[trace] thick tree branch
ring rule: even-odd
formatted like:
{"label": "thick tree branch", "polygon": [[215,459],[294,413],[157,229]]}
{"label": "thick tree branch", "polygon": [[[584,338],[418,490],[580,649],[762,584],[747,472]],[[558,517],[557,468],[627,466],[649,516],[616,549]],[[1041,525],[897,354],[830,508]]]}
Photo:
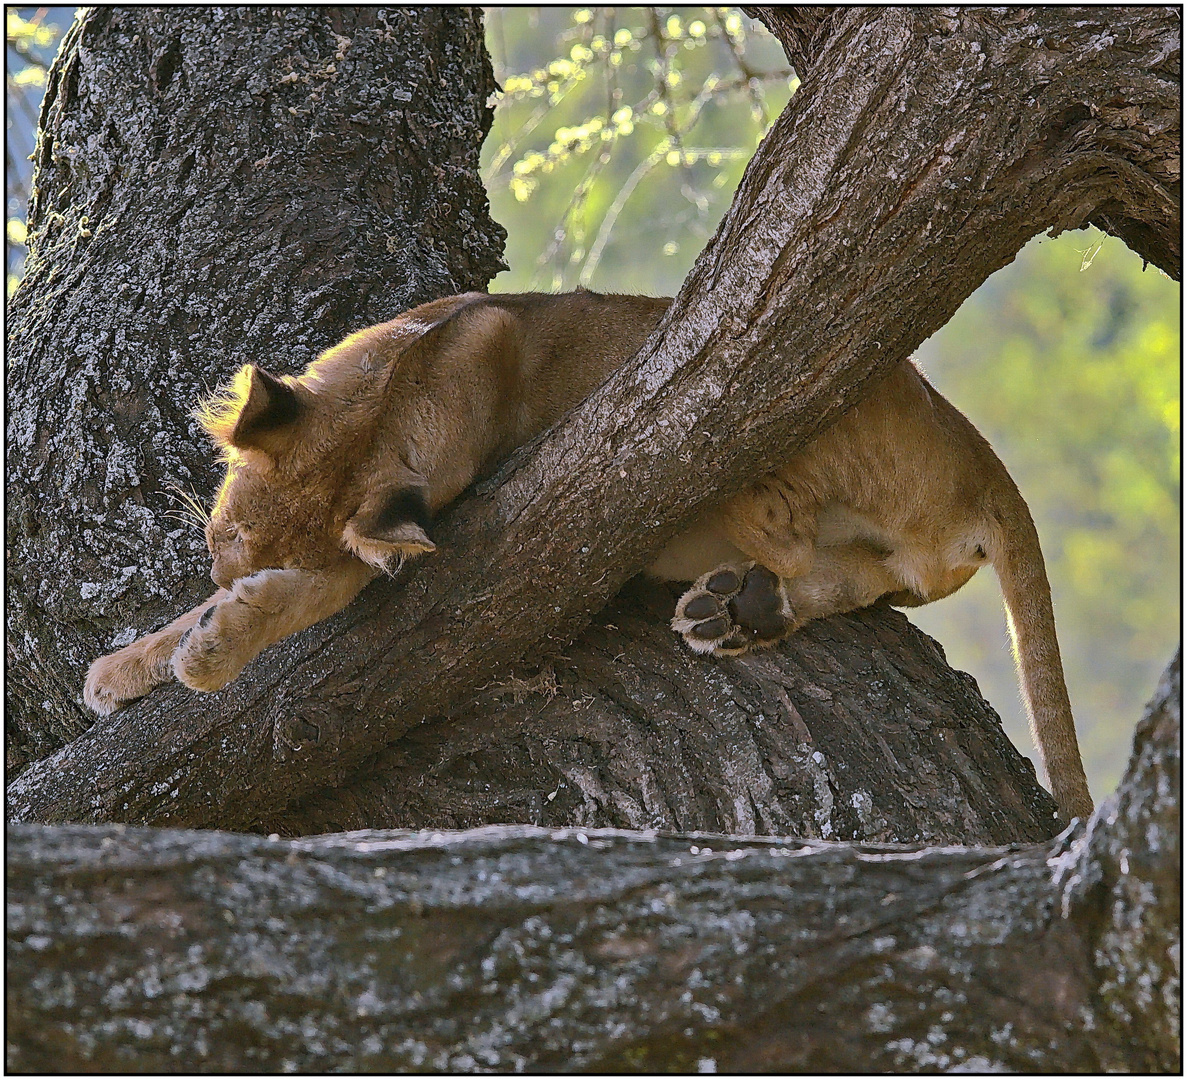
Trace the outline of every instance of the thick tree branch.
{"label": "thick tree branch", "polygon": [[1054,805],[967,676],[948,667],[939,648],[900,613],[879,607],[808,625],[793,647],[744,658],[711,660],[688,651],[667,626],[676,590],[631,582],[560,655],[527,658],[499,680],[478,688],[446,716],[422,723],[371,760],[344,786],[325,790],[259,822],[258,832],[301,835],[365,828],[460,828],[511,822],[550,826],[619,827],[874,841],[992,844],[1047,840],[1059,830]]}
{"label": "thick tree branch", "polygon": [[[1134,220],[1151,221],[1162,244],[1178,228],[1178,203],[1147,158],[1166,164],[1179,124],[1179,84],[1165,66],[1178,47],[1178,15],[1153,8],[925,9],[838,10],[812,76],[764,140],[715,239],[707,246],[657,333],[634,360],[538,444],[519,453],[496,479],[457,508],[442,535],[442,553],[399,587],[379,583],[346,612],[273,650],[217,698],[198,698],[175,686],[110,719],[20,777],[10,790],[10,812],[17,820],[177,822],[247,826],[304,794],[341,781],[352,768],[425,717],[441,713],[535,644],[568,640],[695,510],[779,462],[873,386],[876,378],[939,328],[973,290],[1038,232],[1078,227],[1120,199]],[[1101,119],[1112,104],[1136,93],[1142,103],[1132,119]],[[309,734],[301,770],[287,763],[294,730]]]}
{"label": "thick tree branch", "polygon": [[823,1072],[913,1071],[1174,1072],[1179,1063],[1180,773],[1180,664],[1176,657],[1136,735],[1134,756],[1121,788],[1091,819],[1048,843],[1022,848],[913,848],[508,827],[449,834],[367,832],[289,842],[226,834],[99,827],[10,827],[7,848],[8,1066],[15,1071],[176,1071],[179,1060],[203,1071],[616,1071]]}

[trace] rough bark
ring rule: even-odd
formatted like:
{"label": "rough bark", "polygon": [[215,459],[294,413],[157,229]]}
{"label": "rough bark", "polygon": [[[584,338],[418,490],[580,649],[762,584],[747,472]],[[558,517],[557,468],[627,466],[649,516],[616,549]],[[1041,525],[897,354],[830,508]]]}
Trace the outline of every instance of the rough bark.
{"label": "rough bark", "polygon": [[1047,843],[1019,848],[919,848],[508,827],[460,833],[370,832],[295,841],[121,827],[10,827],[8,837],[8,1067],[14,1071],[723,1071],[1175,1072],[1179,1067],[1180,769],[1180,660],[1175,658],[1136,734],[1134,755],[1122,785],[1091,819]]}
{"label": "rough bark", "polygon": [[210,499],[221,467],[188,413],[197,399],[249,360],[291,373],[346,334],[431,298],[485,285],[499,268],[503,231],[489,217],[477,166],[494,84],[477,11],[457,8],[183,7],[94,8],[68,32],[48,81],[29,218],[31,249],[26,278],[8,308],[8,604],[7,761],[14,768],[71,740],[92,722],[80,703],[80,679],[92,658],[177,615],[182,602],[210,594],[204,537],[167,515],[178,507],[168,484]]}
{"label": "rough bark", "polygon": [[[1051,798],[1036,782],[1032,764],[1018,754],[970,677],[948,669],[940,649],[897,612],[873,609],[807,627],[793,648],[740,659],[710,660],[690,654],[666,628],[675,597],[671,589],[635,582],[598,615],[584,633],[558,654],[518,665],[505,677],[478,689],[451,713],[415,727],[345,782],[252,825],[258,831],[295,835],[363,828],[462,828],[511,822],[548,826],[619,827],[880,841],[989,844],[1049,839],[1059,828]],[[299,770],[303,753],[293,746],[293,766]]]}
{"label": "rough bark", "polygon": [[[536,445],[520,453],[444,523],[441,553],[400,585],[376,584],[349,610],[265,655],[232,687],[212,699],[171,687],[105,722],[19,778],[10,791],[10,813],[22,820],[119,820],[244,826],[277,815],[291,802],[334,784],[427,716],[446,714],[532,648],[555,648],[573,636],[693,511],[773,465],[870,388],[877,376],[936,330],[978,285],[1038,231],[1076,227],[1114,204],[1149,227],[1148,257],[1167,264],[1178,238],[1179,202],[1169,186],[1178,166],[1178,14],[1153,8],[894,9],[835,11],[804,84],[757,152],[718,234],[705,250],[658,332],[632,362]],[[304,748],[300,770],[290,764],[294,731]]]}
{"label": "rough bark", "polygon": [[[1079,48],[1120,48],[1140,57],[1145,79],[1115,87],[1120,93],[1090,96],[1073,91],[1065,98],[1063,114],[1052,114],[1052,128],[1040,142],[1077,135],[1082,137],[1080,169],[1112,172],[1118,195],[1099,203],[1085,224],[1092,224],[1115,236],[1177,280],[1181,279],[1181,125],[1174,124],[1166,112],[1168,81],[1178,81],[1181,70],[1181,26],[1178,14],[1168,11],[1162,20],[1115,18],[1111,11],[1085,23],[1081,9],[1066,9],[1064,15],[1051,21],[1049,13],[1023,7],[1008,13],[949,8],[920,28],[929,34],[929,49],[964,41],[975,55],[994,43],[1017,45],[1026,39],[1039,51],[1029,59],[1034,89],[1047,89],[1045,81],[1065,79]],[[826,6],[743,7],[747,14],[761,20],[779,40],[797,72],[806,78],[831,36],[843,33],[845,22],[853,16]],[[1062,31],[1078,22],[1077,31],[1090,27],[1090,36],[1069,37]],[[1143,32],[1131,37],[1137,22]]]}

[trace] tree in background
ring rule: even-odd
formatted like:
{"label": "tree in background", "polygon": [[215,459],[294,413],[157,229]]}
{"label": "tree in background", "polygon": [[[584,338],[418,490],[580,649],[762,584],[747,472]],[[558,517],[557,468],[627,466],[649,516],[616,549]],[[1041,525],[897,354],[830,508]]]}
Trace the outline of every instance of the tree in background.
{"label": "tree in background", "polygon": [[[384,825],[449,826],[515,821],[896,839],[1008,841],[1045,838],[1055,826],[1049,802],[986,708],[903,618],[884,611],[851,617],[797,636],[795,651],[727,665],[698,661],[668,630],[672,598],[661,590],[608,607],[577,641],[577,630],[629,577],[639,556],[603,553],[605,572],[582,568],[603,589],[542,640],[546,620],[564,609],[545,592],[549,559],[532,546],[613,536],[625,469],[574,471],[577,511],[601,506],[611,522],[563,518],[548,491],[568,474],[553,467],[478,500],[492,516],[478,545],[460,528],[441,545],[469,563],[426,562],[405,588],[378,581],[350,611],[291,641],[213,702],[174,686],[96,724],[78,706],[80,675],[91,657],[170,617],[180,597],[206,594],[207,552],[179,508],[213,490],[219,467],[188,414],[195,396],[248,359],[291,373],[337,337],[431,296],[484,285],[494,274],[498,228],[487,216],[476,170],[490,76],[473,12],[352,9],[225,10],[88,9],[71,29],[49,79],[30,222],[33,254],[12,302],[9,761],[14,772],[38,759],[8,790],[14,816],[164,822],[299,833]],[[427,596],[420,586],[454,579],[464,608],[442,621],[454,600],[430,599],[426,619],[400,617],[381,606]],[[314,683],[293,678],[291,646],[318,654]],[[874,712],[888,728],[878,757],[866,753],[864,730]],[[686,496],[678,475],[656,490],[667,514]],[[611,415],[645,415],[629,385]],[[508,511],[500,499],[537,496],[536,515]],[[563,571],[552,572],[556,601],[573,604]],[[643,459],[636,473],[655,483],[655,464]],[[655,528],[649,513],[628,542]],[[737,416],[715,438],[727,445]],[[677,467],[684,454],[654,453]]]}
{"label": "tree in background", "polygon": [[[1031,243],[1012,266],[996,274],[918,354],[931,378],[989,436],[1029,499],[1044,541],[1069,686],[1090,781],[1098,796],[1113,789],[1126,759],[1133,720],[1178,633],[1179,609],[1165,600],[1179,592],[1179,286],[1142,262],[1117,240],[1089,230]],[[502,89],[482,163],[495,217],[508,228],[507,270],[491,286],[500,291],[581,285],[611,291],[674,293],[725,209],[750,154],[799,81],[766,28],[729,8],[491,8],[486,37]],[[7,237],[10,294],[22,270],[32,134],[46,69],[73,8],[8,9],[9,111]],[[910,612],[910,618],[942,641],[954,666],[974,673],[1018,746],[1029,745],[995,581],[984,573],[946,602]]]}

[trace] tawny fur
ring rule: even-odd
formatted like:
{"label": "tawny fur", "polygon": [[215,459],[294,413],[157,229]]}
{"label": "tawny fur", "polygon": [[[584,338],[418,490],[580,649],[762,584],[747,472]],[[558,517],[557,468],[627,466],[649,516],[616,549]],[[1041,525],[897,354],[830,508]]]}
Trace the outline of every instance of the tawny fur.
{"label": "tawny fur", "polygon": [[[671,301],[580,292],[558,296],[465,294],[424,304],[392,321],[354,334],[313,362],[300,377],[276,377],[251,364],[197,414],[227,462],[227,473],[206,529],[218,592],[171,625],[91,665],[84,697],[93,710],[107,714],[173,676],[198,691],[219,690],[264,648],[340,610],[376,575],[435,549],[428,530],[432,517],[502,457],[548,427],[638,350]],[[989,562],[1001,580],[1032,732],[1063,816],[1085,816],[1092,808],[1066,692],[1041,550],[1027,506],[1000,461],[969,421],[933,389],[911,363],[903,363],[860,403],[784,465],[701,518],[659,554],[649,571],[662,579],[696,581],[678,604],[673,625],[698,652],[738,653],[782,639],[808,621],[883,601],[916,606],[948,595]]]}

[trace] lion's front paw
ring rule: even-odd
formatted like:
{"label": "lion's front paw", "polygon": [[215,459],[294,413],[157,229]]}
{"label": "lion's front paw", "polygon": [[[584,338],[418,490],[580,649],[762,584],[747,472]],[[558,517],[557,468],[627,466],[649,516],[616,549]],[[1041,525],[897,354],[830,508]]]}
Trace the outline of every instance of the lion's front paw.
{"label": "lion's front paw", "polygon": [[217,691],[237,677],[246,663],[237,656],[234,638],[230,632],[230,618],[220,618],[220,611],[229,604],[226,602],[212,605],[203,613],[198,623],[184,634],[172,655],[171,664],[173,675],[181,682],[192,689],[205,692]]}
{"label": "lion's front paw", "polygon": [[116,652],[99,658],[93,662],[88,670],[84,685],[84,701],[88,708],[105,717],[128,703],[145,695],[156,686],[169,680],[170,674],[167,659],[139,641]]}
{"label": "lion's front paw", "polygon": [[754,648],[772,644],[788,634],[795,625],[780,578],[762,565],[750,563],[739,567],[722,566],[701,577],[679,600],[671,625],[695,651],[737,655]]}

